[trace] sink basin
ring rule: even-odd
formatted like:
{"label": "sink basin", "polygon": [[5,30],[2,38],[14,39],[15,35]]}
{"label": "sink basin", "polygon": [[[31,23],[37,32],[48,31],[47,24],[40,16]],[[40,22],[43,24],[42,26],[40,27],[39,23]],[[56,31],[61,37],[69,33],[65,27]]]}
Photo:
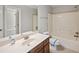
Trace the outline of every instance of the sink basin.
{"label": "sink basin", "polygon": [[31,46],[29,45],[36,39],[31,39],[33,38],[25,40],[24,41],[22,44],[23,45]]}
{"label": "sink basin", "polygon": [[[16,45],[17,40],[21,40],[22,43],[20,44],[25,45],[29,46],[32,42],[32,41],[36,40],[32,38],[31,39],[32,35],[36,34],[33,32],[28,33],[30,32],[25,32],[27,33],[17,34],[19,35],[14,35],[15,39],[16,42],[15,43]],[[7,37],[0,39],[0,47],[4,46],[8,44],[9,46],[13,46],[11,45],[11,41],[10,37]]]}
{"label": "sink basin", "polygon": [[[11,41],[12,43],[10,36],[3,38],[0,39],[0,47],[4,46],[8,44],[11,45]],[[22,38],[21,34],[17,35],[12,35],[16,37],[15,38],[16,41],[22,39],[23,37]]]}
{"label": "sink basin", "polygon": [[16,35],[16,38],[14,39],[19,40],[23,38],[22,34]]}
{"label": "sink basin", "polygon": [[18,35],[16,35],[16,40],[18,40],[24,38],[25,40],[30,39],[28,38],[36,33],[32,32],[28,33],[30,32],[25,32],[27,33],[22,33]]}
{"label": "sink basin", "polygon": [[29,35],[25,34],[22,35],[25,40],[27,40],[29,37]]}

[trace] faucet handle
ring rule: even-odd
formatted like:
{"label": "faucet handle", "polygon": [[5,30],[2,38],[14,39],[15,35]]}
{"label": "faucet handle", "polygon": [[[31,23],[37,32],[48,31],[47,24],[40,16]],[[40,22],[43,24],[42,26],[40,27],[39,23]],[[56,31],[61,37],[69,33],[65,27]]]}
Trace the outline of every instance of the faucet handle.
{"label": "faucet handle", "polygon": [[74,33],[78,35],[79,33],[79,32],[76,32]]}
{"label": "faucet handle", "polygon": [[79,37],[78,35],[74,35],[74,37]]}

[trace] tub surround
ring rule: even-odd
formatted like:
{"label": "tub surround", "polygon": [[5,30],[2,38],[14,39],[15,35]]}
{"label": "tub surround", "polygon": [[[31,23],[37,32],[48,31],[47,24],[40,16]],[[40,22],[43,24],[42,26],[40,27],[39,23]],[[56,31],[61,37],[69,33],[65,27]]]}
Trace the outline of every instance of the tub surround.
{"label": "tub surround", "polygon": [[[72,40],[72,39],[62,38],[63,37],[53,36],[53,38],[58,39],[61,45],[66,49],[63,51],[62,52],[68,52],[71,51],[71,52],[77,52],[78,53],[79,52],[79,40],[74,39]],[[61,52],[61,51],[60,52]]]}
{"label": "tub surround", "polygon": [[[27,52],[33,52],[34,53],[36,50],[33,52],[33,49],[37,48],[37,46],[39,46],[39,48],[41,47],[40,45],[43,44],[42,46],[43,46],[43,49],[40,51],[45,52],[46,51],[46,52],[49,52],[49,44],[47,44],[48,45],[47,48],[44,48],[45,45],[47,45],[44,43],[47,41],[49,42],[49,36],[48,35],[44,35],[36,32],[32,32],[31,30],[30,32],[22,33],[22,34],[19,34],[17,35],[18,36],[16,41],[15,44],[12,45],[9,43],[5,45],[0,47],[0,53],[27,53]],[[29,38],[25,40],[23,37],[19,36],[23,34],[29,34]],[[46,50],[48,48],[48,50]],[[48,39],[48,40],[47,39]],[[44,45],[45,44],[45,45]],[[44,50],[45,50],[45,51]]]}

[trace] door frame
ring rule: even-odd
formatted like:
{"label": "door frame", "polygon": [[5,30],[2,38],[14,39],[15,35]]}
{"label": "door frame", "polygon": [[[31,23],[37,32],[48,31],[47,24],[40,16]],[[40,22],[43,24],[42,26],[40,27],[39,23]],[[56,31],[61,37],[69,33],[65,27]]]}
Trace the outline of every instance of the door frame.
{"label": "door frame", "polygon": [[[32,31],[37,31],[39,31],[35,29],[35,30],[34,29],[34,23],[33,19],[35,19],[33,17],[36,16],[37,18],[37,28],[38,26],[38,18],[37,14],[32,14],[32,27]],[[36,22],[36,21],[35,20],[35,22]]]}
{"label": "door frame", "polygon": [[1,12],[2,23],[0,27],[2,27],[0,29],[2,30],[0,32],[2,32],[0,35],[2,36],[0,38],[3,38],[3,31],[4,33],[3,28],[3,6],[1,4],[0,9],[1,7],[0,14]]}
{"label": "door frame", "polygon": [[52,17],[52,13],[49,13],[48,16],[48,31],[50,34],[51,36],[52,34],[52,25],[53,21]]}
{"label": "door frame", "polygon": [[19,13],[19,20],[18,18],[19,22],[19,33],[22,33],[21,24],[21,9],[19,8],[17,9]]}

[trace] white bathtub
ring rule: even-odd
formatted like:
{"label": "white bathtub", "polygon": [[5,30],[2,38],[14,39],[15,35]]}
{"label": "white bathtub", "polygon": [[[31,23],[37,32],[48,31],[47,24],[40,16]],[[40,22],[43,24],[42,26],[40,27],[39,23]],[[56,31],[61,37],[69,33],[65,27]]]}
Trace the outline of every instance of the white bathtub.
{"label": "white bathtub", "polygon": [[67,48],[76,52],[79,52],[79,40],[77,40],[73,39],[75,40],[69,39],[60,38],[55,36],[53,37],[59,40],[61,45],[65,48]]}

